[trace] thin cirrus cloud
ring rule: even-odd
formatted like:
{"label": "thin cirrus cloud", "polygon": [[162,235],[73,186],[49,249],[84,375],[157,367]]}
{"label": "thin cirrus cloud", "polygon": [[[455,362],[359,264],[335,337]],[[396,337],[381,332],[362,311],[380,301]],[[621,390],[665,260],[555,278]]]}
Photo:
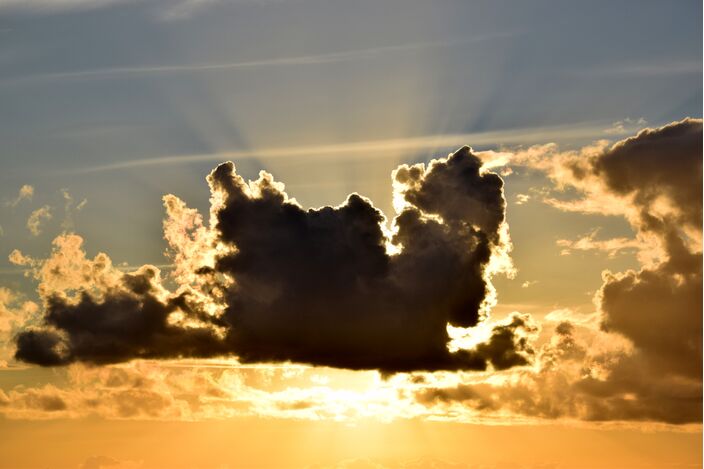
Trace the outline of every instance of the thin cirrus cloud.
{"label": "thin cirrus cloud", "polygon": [[[38,14],[43,13],[53,13],[67,11],[74,11],[98,9],[126,3],[148,3],[141,0],[0,0],[0,10],[4,9]],[[197,11],[224,2],[220,0],[175,0],[166,2],[159,6],[159,17],[165,20],[182,19],[187,18]],[[267,0],[249,0],[250,2],[265,1]]]}
{"label": "thin cirrus cloud", "polygon": [[19,189],[18,194],[15,198],[6,202],[5,205],[9,207],[15,207],[21,202],[25,200],[30,201],[34,195],[34,187],[28,184],[25,184]]}
{"label": "thin cirrus cloud", "polygon": [[668,60],[664,60],[653,62],[647,62],[619,63],[591,66],[587,69],[571,70],[567,71],[567,73],[581,76],[625,78],[640,77],[652,77],[672,75],[689,75],[702,73],[702,61],[699,59],[683,60],[676,61]]}
{"label": "thin cirrus cloud", "polygon": [[115,4],[136,1],[134,0],[0,0],[0,9],[28,12],[30,13],[55,12],[70,10],[81,10],[101,8]]}
{"label": "thin cirrus cloud", "polygon": [[632,250],[637,250],[643,247],[643,241],[636,238],[627,238],[623,237],[606,239],[596,239],[600,229],[595,229],[575,240],[565,239],[559,239],[555,242],[561,249],[561,255],[569,255],[576,251],[596,251],[605,253],[609,257],[614,257],[621,252]]}
{"label": "thin cirrus cloud", "polygon": [[61,72],[45,73],[1,80],[0,85],[28,84],[66,80],[95,79],[104,79],[119,78],[129,76],[142,76],[181,73],[230,71],[276,67],[318,65],[365,60],[389,54],[418,51],[443,47],[450,47],[497,39],[514,37],[523,33],[516,31],[506,31],[454,39],[385,46],[337,52],[234,62],[206,64],[166,65],[123,67],[117,67]]}
{"label": "thin cirrus cloud", "polygon": [[[457,148],[470,141],[477,145],[505,145],[551,141],[584,141],[604,136],[603,123],[597,121],[573,124],[457,134],[438,134],[413,137],[362,141],[315,145],[276,147],[222,152],[205,154],[175,155],[130,160],[72,169],[62,170],[62,173],[83,174],[156,166],[184,164],[200,162],[214,162],[226,160],[239,160],[259,158],[275,159],[280,158],[324,158],[333,155],[339,156],[352,155],[356,158],[377,158],[400,151],[428,150],[432,151],[443,148]],[[508,153],[494,152],[477,152],[488,167],[505,166]]]}

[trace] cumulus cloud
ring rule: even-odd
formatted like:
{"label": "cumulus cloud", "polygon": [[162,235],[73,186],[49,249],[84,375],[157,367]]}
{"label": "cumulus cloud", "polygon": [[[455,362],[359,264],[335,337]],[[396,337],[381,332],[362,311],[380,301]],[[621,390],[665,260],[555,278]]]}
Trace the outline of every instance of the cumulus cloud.
{"label": "cumulus cloud", "polygon": [[561,210],[608,215],[625,216],[635,229],[645,236],[651,235],[659,241],[663,240],[665,231],[675,229],[688,243],[690,249],[701,246],[702,154],[702,119],[687,118],[658,128],[648,128],[631,137],[610,145],[608,141],[599,141],[578,151],[562,151],[554,144],[536,146],[514,153],[509,159],[512,164],[529,167],[543,171],[553,180],[558,189],[575,189],[581,196],[576,198],[545,196],[543,201]]}
{"label": "cumulus cloud", "polygon": [[496,297],[489,278],[497,272],[511,272],[502,179],[483,168],[481,160],[466,146],[446,158],[412,166],[402,165],[393,174],[394,200],[398,213],[388,228],[384,215],[366,199],[354,193],[340,206],[306,210],[288,197],[282,184],[263,171],[257,181],[246,182],[229,162],[219,166],[208,176],[211,192],[210,228],[204,226],[201,216],[173,196],[166,196],[165,236],[171,247],[178,287],[172,293],[163,286],[158,269],[149,265],[127,275],[116,271],[104,253],[89,261],[80,249],[80,237],[69,235],[57,238],[53,257],[35,267],[45,305],[43,327],[26,331],[17,338],[17,359],[48,366],[74,362],[111,363],[138,358],[203,357],[233,354],[243,363],[287,361],[353,369],[378,369],[387,373],[418,370],[484,370],[490,365],[498,369],[527,364],[532,351],[523,336],[531,330],[527,317],[515,316],[506,324],[498,324],[486,342],[471,349],[448,350],[448,326],[471,328],[484,321]]}
{"label": "cumulus cloud", "polygon": [[7,288],[0,287],[0,368],[7,367],[13,356],[14,352],[12,341],[13,336],[21,331],[36,318],[39,312],[39,307],[36,303],[25,298],[21,295]]}
{"label": "cumulus cloud", "polygon": [[[510,161],[544,171],[561,188],[571,188],[577,199],[553,198],[564,209],[625,216],[636,233],[635,240],[590,240],[564,247],[618,251],[632,242],[658,251],[637,270],[603,273],[603,284],[595,296],[596,314],[578,314],[565,309],[549,313],[544,324],[555,324],[546,344],[536,345],[538,326],[528,315],[515,313],[500,321],[485,318],[492,303],[491,274],[510,270],[502,184],[467,148],[428,165],[400,166],[393,174],[397,215],[390,225],[368,200],[353,194],[340,206],[305,210],[287,196],[282,185],[264,172],[257,181],[245,182],[230,163],[217,167],[208,178],[212,193],[210,223],[174,196],[166,196],[164,230],[174,264],[175,291],[166,290],[155,267],[147,266],[126,274],[114,268],[104,253],[88,259],[77,235],[57,237],[53,257],[38,261],[15,251],[13,258],[33,269],[44,302],[43,323],[18,335],[18,358],[41,364],[108,363],[136,358],[203,357],[232,354],[245,363],[289,361],[344,368],[416,372],[394,377],[365,393],[335,392],[322,382],[273,393],[233,384],[232,378],[169,378],[169,390],[159,388],[159,378],[137,394],[125,380],[118,394],[96,377],[84,382],[81,401],[53,388],[14,390],[0,397],[7,414],[87,415],[86,402],[110,402],[99,412],[121,418],[177,418],[242,412],[243,406],[259,415],[299,418],[347,418],[351,415],[405,417],[430,416],[461,421],[528,419],[577,419],[589,421],[647,421],[681,425],[701,422],[702,403],[701,140],[701,121],[689,119],[609,145],[603,142],[575,152],[561,153],[552,145],[530,148]],[[181,396],[176,389],[201,389],[192,382],[207,384],[218,410],[201,399]]]}
{"label": "cumulus cloud", "polygon": [[[653,258],[641,257],[644,263],[639,271],[603,272],[603,283],[595,298],[599,315],[597,329],[591,329],[589,320],[578,328],[568,320],[558,324],[550,343],[541,349],[534,369],[512,372],[503,382],[464,382],[449,386],[430,386],[418,392],[417,399],[427,405],[453,406],[458,403],[472,408],[550,418],[576,418],[586,420],[651,420],[678,424],[702,422],[702,253],[701,249],[702,197],[702,120],[686,119],[657,129],[647,129],[612,146],[600,144],[578,152],[559,154],[550,146],[531,149],[513,160],[544,171],[559,185],[577,189],[583,197],[558,207],[603,214],[621,214],[629,220],[638,236],[630,242],[625,239],[597,241],[590,237],[575,243],[563,243],[566,249],[604,249],[611,252],[638,245],[645,250],[651,240],[659,252]],[[576,329],[589,332],[590,340],[575,336]],[[624,341],[620,347],[604,348],[604,343],[617,344],[619,339]],[[551,317],[569,319],[570,314],[564,311]],[[611,206],[602,204],[607,200],[617,203]]]}
{"label": "cumulus cloud", "polygon": [[[306,211],[288,199],[281,186],[264,173],[256,183],[247,185],[228,164],[219,166],[209,178],[214,194],[222,201],[214,207],[220,241],[227,246],[237,246],[237,250],[219,257],[214,270],[237,279],[228,293],[226,316],[233,325],[231,337],[243,361],[273,361],[288,360],[352,368],[380,368],[386,370],[485,368],[485,358],[466,351],[450,354],[447,350],[447,324],[464,327],[476,326],[489,291],[485,271],[493,251],[505,241],[501,237],[505,203],[500,178],[492,173],[480,174],[481,161],[465,147],[445,160],[434,161],[427,169],[423,165],[401,166],[394,173],[398,214],[394,221],[390,239],[383,234],[384,216],[367,200],[353,193],[341,207]],[[392,256],[387,252],[388,243],[401,252]]]}
{"label": "cumulus cloud", "polygon": [[605,272],[598,299],[603,316],[602,326],[605,330],[618,332],[631,340],[650,366],[660,368],[661,372],[701,379],[702,329],[702,261],[701,246],[702,210],[702,120],[686,119],[657,129],[645,129],[636,136],[621,141],[584,163],[571,162],[572,177],[577,185],[582,181],[600,182],[601,190],[620,197],[623,205],[627,205],[631,223],[641,236],[651,236],[656,239],[662,252],[660,262],[645,265],[641,270],[618,273]]}
{"label": "cumulus cloud", "polygon": [[[645,129],[636,136],[621,141],[593,161],[591,171],[604,182],[609,190],[621,196],[629,196],[638,210],[641,229],[662,231],[678,227],[690,228],[701,232],[702,218],[702,121],[698,119],[686,119],[657,129]],[[574,175],[579,179],[581,174],[577,171]]]}
{"label": "cumulus cloud", "polygon": [[492,379],[471,377],[452,383],[423,383],[412,391],[418,402],[444,415],[458,414],[469,420],[475,414],[496,418],[563,419],[597,422],[614,421],[647,421],[671,424],[695,424],[701,422],[701,382],[667,376],[661,377],[640,358],[639,351],[631,348],[627,342],[620,343],[613,337],[607,337],[597,331],[590,331],[564,321],[556,326],[550,341],[539,351],[535,369],[514,370],[494,375]]}
{"label": "cumulus cloud", "polygon": [[668,245],[669,260],[655,267],[621,273],[605,272],[603,285],[598,293],[598,297],[602,314],[602,328],[606,331],[618,332],[631,340],[649,369],[664,377],[671,376],[702,382],[702,252],[692,253],[685,250],[680,239],[670,240],[678,246]]}
{"label": "cumulus cloud", "polygon": [[160,270],[152,266],[144,266],[133,272],[124,274],[113,267],[108,257],[100,252],[93,260],[86,259],[82,249],[80,236],[71,235],[57,238],[54,256],[40,266],[36,274],[41,280],[39,290],[44,299],[43,323],[50,328],[28,329],[18,335],[16,359],[46,366],[62,365],[75,361],[87,361],[93,363],[111,363],[137,358],[154,358],[188,356],[209,356],[224,353],[222,341],[211,320],[186,290],[171,295],[161,286]]}

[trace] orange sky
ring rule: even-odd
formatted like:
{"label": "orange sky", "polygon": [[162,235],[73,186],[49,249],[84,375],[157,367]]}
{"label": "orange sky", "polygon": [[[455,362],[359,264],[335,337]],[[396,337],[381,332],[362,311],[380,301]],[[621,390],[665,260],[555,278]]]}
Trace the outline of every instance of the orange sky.
{"label": "orange sky", "polygon": [[[612,467],[617,468],[682,468],[697,467],[701,460],[701,433],[582,428],[557,425],[525,426],[486,426],[416,421],[389,423],[361,422],[351,425],[328,422],[307,422],[284,420],[243,419],[196,423],[103,421],[91,419],[82,421],[17,422],[10,427],[2,425],[3,464],[8,467],[77,467],[99,456],[124,464],[113,467],[331,467],[370,468],[384,467],[453,468],[458,467],[481,468],[567,467],[576,468]],[[36,444],[42,444],[44,451],[36,451]]]}
{"label": "orange sky", "polygon": [[0,468],[427,468],[702,468],[702,3],[694,0],[673,2],[534,0],[530,2],[391,0],[0,0]]}

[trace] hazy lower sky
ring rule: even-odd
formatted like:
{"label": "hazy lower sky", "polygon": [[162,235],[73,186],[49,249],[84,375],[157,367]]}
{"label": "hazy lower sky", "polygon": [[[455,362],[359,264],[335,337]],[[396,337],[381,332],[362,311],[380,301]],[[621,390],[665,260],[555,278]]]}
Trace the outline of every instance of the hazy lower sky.
{"label": "hazy lower sky", "polygon": [[694,1],[602,1],[0,0],[0,436],[0,467],[701,467],[702,375],[701,290],[702,174],[702,4]]}

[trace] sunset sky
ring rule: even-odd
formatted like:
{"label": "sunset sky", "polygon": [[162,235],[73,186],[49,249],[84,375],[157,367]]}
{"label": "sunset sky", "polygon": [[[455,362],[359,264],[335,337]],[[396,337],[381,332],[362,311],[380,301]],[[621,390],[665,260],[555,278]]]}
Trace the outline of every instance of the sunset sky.
{"label": "sunset sky", "polygon": [[702,468],[702,4],[696,1],[229,0],[0,0],[0,468],[350,468]]}

